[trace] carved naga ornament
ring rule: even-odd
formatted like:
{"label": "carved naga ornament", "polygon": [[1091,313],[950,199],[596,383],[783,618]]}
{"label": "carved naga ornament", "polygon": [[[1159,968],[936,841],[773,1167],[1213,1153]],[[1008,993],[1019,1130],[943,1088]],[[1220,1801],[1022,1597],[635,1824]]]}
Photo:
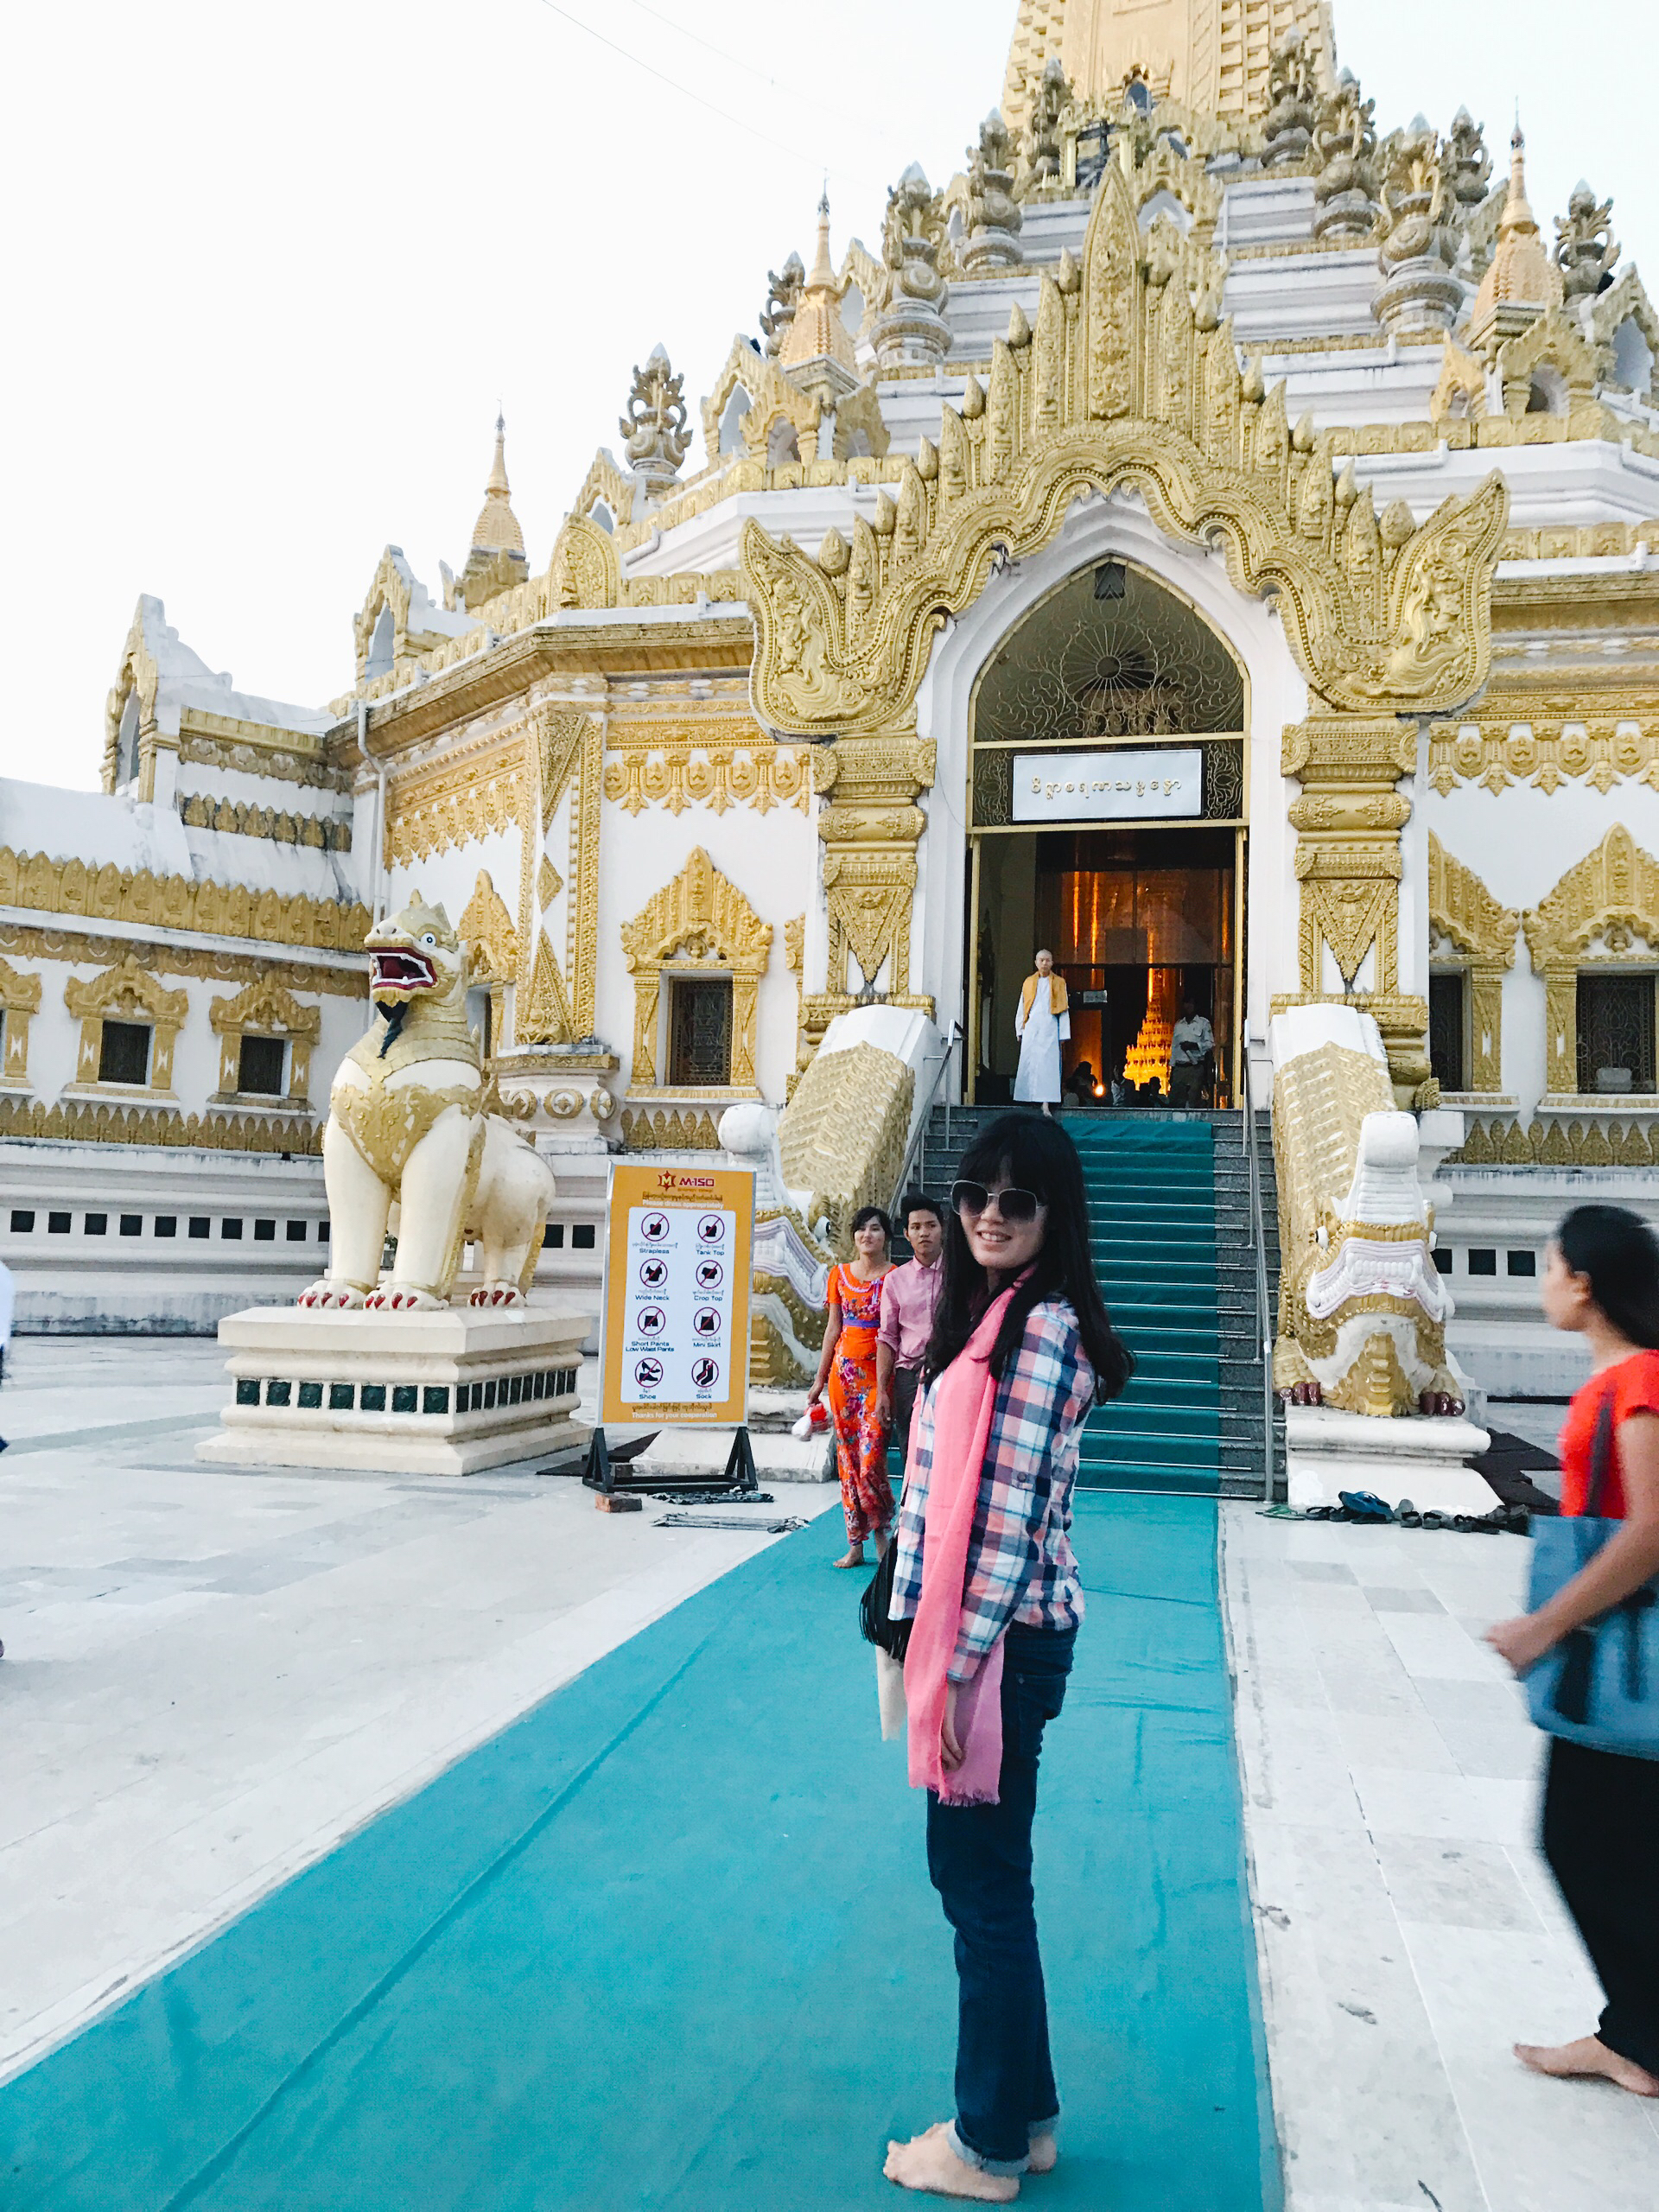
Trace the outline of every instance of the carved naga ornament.
{"label": "carved naga ornament", "polygon": [[961,407],[944,406],[941,430],[850,531],[829,532],[816,559],[749,520],[741,542],[744,570],[758,630],[752,690],[760,719],[773,728],[813,737],[901,729],[909,722],[937,629],[976,599],[998,553],[1022,558],[1052,539],[1077,498],[1131,486],[1173,539],[1221,547],[1239,590],[1277,596],[1287,637],[1319,704],[1344,712],[1452,713],[1481,688],[1489,671],[1491,577],[1508,516],[1507,488],[1496,473],[1465,499],[1449,499],[1420,528],[1402,502],[1379,514],[1349,467],[1337,476],[1327,436],[1287,421],[1283,384],[1266,391],[1255,364],[1241,373],[1230,323],[1218,314],[1225,267],[1221,257],[1161,215],[1142,233],[1137,210],[1161,188],[1201,206],[1210,182],[1197,164],[1185,194],[1158,154],[1140,165],[1122,139],[1099,186],[1081,265],[1068,253],[1043,278],[1034,327],[1016,306],[1007,340],[995,342],[988,386],[970,375]]}

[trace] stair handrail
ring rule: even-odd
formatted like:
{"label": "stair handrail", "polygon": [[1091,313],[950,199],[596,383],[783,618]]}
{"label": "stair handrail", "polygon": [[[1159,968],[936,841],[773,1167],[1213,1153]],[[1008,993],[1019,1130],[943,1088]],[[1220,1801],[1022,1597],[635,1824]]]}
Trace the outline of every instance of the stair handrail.
{"label": "stair handrail", "polygon": [[1273,1427],[1272,1325],[1267,1273],[1265,1225],[1259,1142],[1251,1087],[1247,1034],[1242,1084],[1243,1124],[1242,1147],[1248,1159],[1249,1200],[1249,1233],[1254,1253],[1258,1333],[1262,1370],[1262,1413],[1264,1455],[1264,1503],[1273,1504],[1274,1479]]}
{"label": "stair handrail", "polygon": [[[925,1142],[926,1127],[941,1082],[963,1033],[960,1020],[954,1022],[919,1111],[916,1117],[887,1211],[895,1217],[906,1191],[914,1162]],[[934,1056],[928,1055],[924,1058],[924,1068]]]}

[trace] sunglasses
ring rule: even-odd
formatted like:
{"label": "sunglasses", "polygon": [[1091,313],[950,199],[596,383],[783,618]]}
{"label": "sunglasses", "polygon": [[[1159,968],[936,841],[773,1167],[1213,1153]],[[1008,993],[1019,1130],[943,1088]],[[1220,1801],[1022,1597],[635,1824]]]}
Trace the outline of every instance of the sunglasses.
{"label": "sunglasses", "polygon": [[1020,1188],[1007,1188],[993,1193],[982,1184],[973,1180],[959,1180],[952,1185],[950,1205],[959,1214],[976,1220],[994,1205],[1001,1220],[1011,1226],[1032,1223],[1046,1204],[1033,1192]]}

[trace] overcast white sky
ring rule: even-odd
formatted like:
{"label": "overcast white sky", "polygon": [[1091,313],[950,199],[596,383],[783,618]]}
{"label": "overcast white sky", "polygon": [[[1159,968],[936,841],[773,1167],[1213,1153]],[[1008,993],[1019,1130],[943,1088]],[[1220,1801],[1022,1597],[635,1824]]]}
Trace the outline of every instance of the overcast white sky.
{"label": "overcast white sky", "polygon": [[[317,705],[351,683],[351,624],[385,543],[398,542],[436,594],[440,557],[461,566],[487,470],[497,400],[505,406],[514,502],[537,571],[597,444],[615,446],[632,365],[663,340],[695,402],[764,303],[766,275],[794,248],[810,259],[821,171],[829,168],[836,257],[851,232],[877,243],[887,187],[913,158],[943,185],[1000,89],[1016,0],[295,0],[259,10],[215,0],[91,1],[12,18],[0,127],[10,340],[0,359],[5,431],[0,602],[9,606],[0,773],[95,788],[106,693],[138,593],[156,593],[187,643],[249,690]],[[1533,0],[1336,0],[1339,59],[1358,73],[1385,130],[1421,111],[1440,128],[1466,103],[1501,163],[1516,100],[1528,135],[1532,203],[1547,231],[1580,173],[1613,199],[1625,257],[1659,264],[1659,193],[1649,154],[1656,20],[1649,0],[1604,0],[1576,11]]]}

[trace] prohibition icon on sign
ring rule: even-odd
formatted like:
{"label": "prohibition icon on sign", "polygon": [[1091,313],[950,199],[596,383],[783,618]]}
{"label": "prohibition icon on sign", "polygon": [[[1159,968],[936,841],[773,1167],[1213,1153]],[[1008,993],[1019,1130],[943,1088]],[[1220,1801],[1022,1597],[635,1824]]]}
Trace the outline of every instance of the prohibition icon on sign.
{"label": "prohibition icon on sign", "polygon": [[666,1316],[659,1306],[648,1306],[640,1309],[637,1317],[637,1325],[640,1332],[647,1335],[660,1333],[665,1325]]}
{"label": "prohibition icon on sign", "polygon": [[652,1213],[646,1216],[641,1225],[641,1235],[648,1240],[659,1241],[666,1237],[670,1232],[671,1224],[667,1217],[661,1213]]}
{"label": "prohibition icon on sign", "polygon": [[696,1233],[699,1242],[707,1245],[717,1244],[723,1239],[725,1229],[724,1217],[720,1214],[709,1214],[699,1218]]}
{"label": "prohibition icon on sign", "polygon": [[707,1258],[698,1264],[696,1272],[696,1285],[706,1292],[711,1292],[718,1288],[723,1281],[724,1272],[722,1264],[717,1259]]}
{"label": "prohibition icon on sign", "polygon": [[691,1374],[694,1385],[699,1389],[708,1389],[718,1380],[720,1372],[717,1362],[705,1356],[700,1357],[692,1364]]}
{"label": "prohibition icon on sign", "polygon": [[653,1358],[645,1358],[635,1363],[634,1377],[637,1384],[643,1389],[654,1389],[661,1383],[664,1371],[662,1363]]}
{"label": "prohibition icon on sign", "polygon": [[660,1257],[651,1257],[641,1265],[639,1272],[640,1282],[649,1290],[654,1291],[664,1287],[668,1279],[669,1270],[667,1262]]}
{"label": "prohibition icon on sign", "polygon": [[709,1306],[696,1310],[693,1324],[695,1334],[705,1338],[719,1336],[721,1325],[721,1316],[718,1309]]}

